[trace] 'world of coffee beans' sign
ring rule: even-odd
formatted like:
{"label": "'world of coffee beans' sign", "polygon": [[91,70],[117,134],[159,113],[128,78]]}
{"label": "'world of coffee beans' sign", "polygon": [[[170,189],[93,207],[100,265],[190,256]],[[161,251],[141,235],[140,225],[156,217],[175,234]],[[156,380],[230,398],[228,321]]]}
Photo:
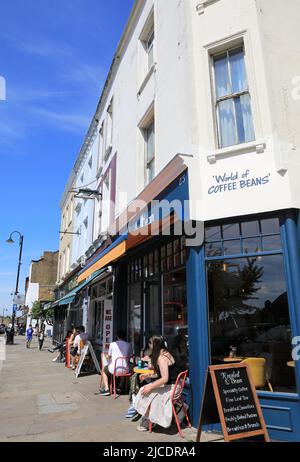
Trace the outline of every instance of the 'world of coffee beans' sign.
{"label": "'world of coffee beans' sign", "polygon": [[211,184],[208,189],[208,195],[211,196],[222,193],[226,193],[238,190],[246,190],[250,188],[255,188],[264,186],[269,184],[271,179],[271,173],[266,173],[258,176],[254,174],[248,169],[246,171],[240,172],[236,171],[232,172],[225,172],[221,174],[217,175],[213,175],[213,180]]}
{"label": "'world of coffee beans' sign", "polygon": [[228,435],[239,434],[245,432],[250,432],[263,429],[262,428],[254,399],[246,368],[245,367],[225,370],[216,370],[215,374],[225,421]]}

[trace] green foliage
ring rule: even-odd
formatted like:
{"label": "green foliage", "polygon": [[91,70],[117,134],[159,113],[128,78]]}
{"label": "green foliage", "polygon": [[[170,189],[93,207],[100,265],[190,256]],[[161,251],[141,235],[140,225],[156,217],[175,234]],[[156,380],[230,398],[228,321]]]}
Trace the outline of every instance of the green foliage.
{"label": "green foliage", "polygon": [[39,301],[35,301],[33,304],[31,312],[31,318],[34,319],[39,319],[41,317],[42,313],[41,309],[41,305]]}

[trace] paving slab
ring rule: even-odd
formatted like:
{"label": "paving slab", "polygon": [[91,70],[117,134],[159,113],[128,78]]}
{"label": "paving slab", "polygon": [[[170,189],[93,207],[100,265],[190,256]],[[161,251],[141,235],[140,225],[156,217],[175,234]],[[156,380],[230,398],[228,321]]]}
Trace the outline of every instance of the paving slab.
{"label": "paving slab", "polygon": [[[0,436],[0,442],[143,442],[162,442],[173,443],[185,441],[191,441],[195,438],[196,430],[185,428],[186,440],[181,439],[174,424],[168,430],[156,426],[152,433],[136,431],[138,420],[131,421],[123,417],[129,405],[128,395],[116,398],[99,396],[99,374],[76,378],[73,371],[68,369],[62,364],[52,362],[54,355],[46,351],[51,345],[51,341],[47,338],[43,350],[39,351],[37,345],[37,340],[33,339],[32,349],[26,349],[24,337],[17,336],[15,345],[6,346],[6,361],[0,361]],[[202,435],[203,441],[219,439],[214,435],[204,434]]]}

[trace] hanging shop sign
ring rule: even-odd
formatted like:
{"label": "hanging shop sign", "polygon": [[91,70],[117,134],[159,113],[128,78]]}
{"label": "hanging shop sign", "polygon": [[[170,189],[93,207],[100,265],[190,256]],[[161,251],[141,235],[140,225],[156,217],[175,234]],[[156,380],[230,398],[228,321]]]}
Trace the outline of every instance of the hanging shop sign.
{"label": "hanging shop sign", "polygon": [[108,352],[110,343],[113,341],[113,311],[112,300],[108,299],[105,299],[104,303],[103,334],[103,352]]}

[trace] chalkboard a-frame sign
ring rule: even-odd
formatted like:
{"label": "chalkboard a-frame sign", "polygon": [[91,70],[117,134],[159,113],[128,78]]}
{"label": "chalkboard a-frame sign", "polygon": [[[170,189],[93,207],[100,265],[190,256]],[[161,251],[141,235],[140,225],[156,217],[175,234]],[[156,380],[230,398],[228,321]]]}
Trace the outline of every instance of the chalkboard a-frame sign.
{"label": "chalkboard a-frame sign", "polygon": [[200,441],[202,426],[217,423],[221,423],[224,439],[227,442],[240,439],[254,437],[262,435],[267,443],[270,441],[254,384],[251,378],[251,373],[247,364],[227,364],[223,365],[210,366],[207,372],[196,442]]}

